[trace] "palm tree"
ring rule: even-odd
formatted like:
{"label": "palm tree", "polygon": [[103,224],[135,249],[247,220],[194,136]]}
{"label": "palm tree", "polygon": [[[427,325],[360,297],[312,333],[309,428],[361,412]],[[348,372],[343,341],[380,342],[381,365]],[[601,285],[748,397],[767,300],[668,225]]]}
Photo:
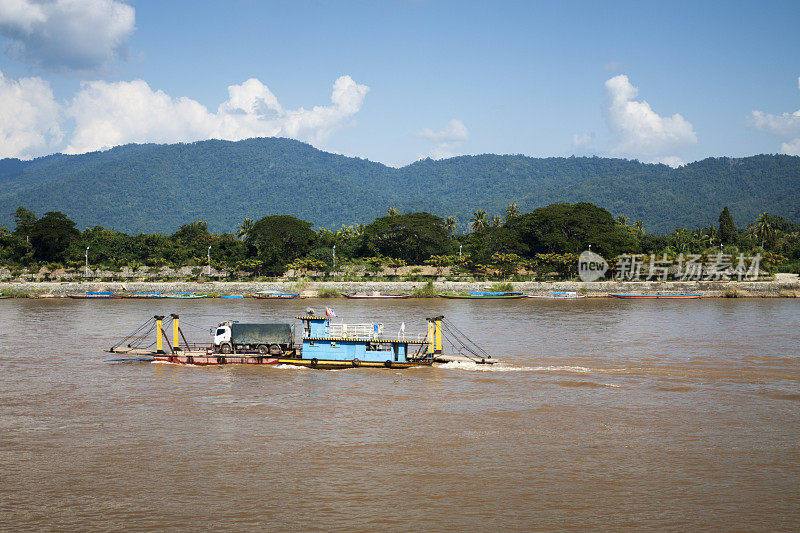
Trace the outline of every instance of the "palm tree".
{"label": "palm tree", "polygon": [[456,230],[458,223],[457,224],[457,219],[453,216],[447,216],[446,219],[445,224],[446,228],[450,234],[453,234]]}
{"label": "palm tree", "polygon": [[245,241],[249,235],[252,230],[254,224],[252,220],[248,218],[245,218],[242,223],[238,228],[236,235],[240,240]]}
{"label": "palm tree", "polygon": [[506,220],[508,220],[519,215],[519,210],[517,204],[513,203],[506,208]]}
{"label": "palm tree", "polygon": [[765,212],[758,216],[755,222],[755,236],[761,239],[761,246],[763,249],[766,240],[770,238],[773,234],[773,229],[769,221],[769,215]]}
{"label": "palm tree", "polygon": [[487,213],[482,209],[478,209],[473,215],[471,222],[472,229],[476,232],[481,231],[486,228],[487,218]]}
{"label": "palm tree", "polygon": [[399,213],[399,211],[394,207],[389,207],[387,211],[387,215],[391,217],[397,216]]}
{"label": "palm tree", "polygon": [[622,226],[626,226],[628,221],[628,217],[625,215],[619,215],[616,220],[617,224],[618,224]]}
{"label": "palm tree", "polygon": [[494,215],[491,219],[491,223],[493,227],[498,227],[502,224],[503,220],[501,216],[499,215]]}

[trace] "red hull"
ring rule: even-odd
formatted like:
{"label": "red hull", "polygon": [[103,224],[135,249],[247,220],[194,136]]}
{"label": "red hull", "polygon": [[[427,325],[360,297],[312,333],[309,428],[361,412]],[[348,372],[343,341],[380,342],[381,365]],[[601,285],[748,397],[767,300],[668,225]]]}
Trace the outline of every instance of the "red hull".
{"label": "red hull", "polygon": [[410,298],[410,295],[354,295],[342,294],[345,298],[352,299],[405,299]]}
{"label": "red hull", "polygon": [[279,364],[279,358],[275,357],[262,357],[251,355],[211,355],[193,356],[173,355],[166,354],[153,356],[155,361],[186,364],[203,365],[236,364],[262,364],[266,365],[275,364]]}

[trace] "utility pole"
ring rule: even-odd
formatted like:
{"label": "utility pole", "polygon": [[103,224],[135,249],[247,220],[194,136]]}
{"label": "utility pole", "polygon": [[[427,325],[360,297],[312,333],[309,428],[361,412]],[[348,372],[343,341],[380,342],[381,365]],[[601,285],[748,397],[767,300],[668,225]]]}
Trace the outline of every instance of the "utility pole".
{"label": "utility pole", "polygon": [[211,245],[209,245],[207,252],[208,265],[207,274],[210,279],[211,276],[211,259],[210,255]]}
{"label": "utility pole", "polygon": [[462,258],[462,249],[463,245],[460,244],[459,247],[459,260],[463,259]]}
{"label": "utility pole", "polygon": [[85,256],[85,278],[87,278],[89,277],[88,270],[89,272],[88,263],[88,252],[90,247],[88,246],[86,247]]}
{"label": "utility pole", "polygon": [[333,266],[333,270],[335,274],[336,268],[336,254],[335,256],[336,245],[334,244],[332,248]]}

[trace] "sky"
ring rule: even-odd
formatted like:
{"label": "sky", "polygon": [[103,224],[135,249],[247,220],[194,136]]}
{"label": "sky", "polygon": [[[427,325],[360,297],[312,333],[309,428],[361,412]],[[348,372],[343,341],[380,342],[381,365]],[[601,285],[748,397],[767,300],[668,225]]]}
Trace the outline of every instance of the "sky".
{"label": "sky", "polygon": [[521,154],[536,157],[594,155],[679,165],[712,156],[740,157],[762,153],[800,154],[800,3],[796,1],[725,2],[467,1],[387,1],[126,0],[0,0],[0,156],[27,159],[58,152],[83,153],[129,143],[167,143],[277,136],[301,140],[324,150],[401,167],[424,157],[441,158],[480,153]]}

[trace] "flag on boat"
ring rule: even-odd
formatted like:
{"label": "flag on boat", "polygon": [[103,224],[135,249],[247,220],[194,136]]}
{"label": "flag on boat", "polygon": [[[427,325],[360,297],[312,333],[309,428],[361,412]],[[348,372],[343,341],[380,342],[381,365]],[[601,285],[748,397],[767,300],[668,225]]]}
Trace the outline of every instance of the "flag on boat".
{"label": "flag on boat", "polygon": [[333,309],[329,307],[326,307],[325,311],[325,315],[328,317],[335,317],[336,315]]}
{"label": "flag on boat", "polygon": [[400,331],[403,332],[405,332],[405,324],[406,323],[402,322],[400,327]]}

